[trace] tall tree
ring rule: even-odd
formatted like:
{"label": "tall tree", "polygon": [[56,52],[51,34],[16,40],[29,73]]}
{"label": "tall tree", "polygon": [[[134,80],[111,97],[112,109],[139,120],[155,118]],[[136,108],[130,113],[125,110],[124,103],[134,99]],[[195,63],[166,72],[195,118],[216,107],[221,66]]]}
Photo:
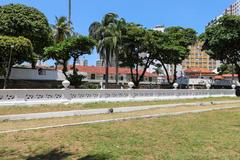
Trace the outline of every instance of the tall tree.
{"label": "tall tree", "polygon": [[70,59],[71,58],[68,45],[65,41],[61,42],[60,42],[53,45],[54,46],[46,47],[44,50],[44,55],[45,59],[52,59],[56,61],[58,63],[56,64],[61,64],[63,66],[62,71],[66,78],[68,78],[68,73],[67,75],[68,67],[67,69],[68,62]]}
{"label": "tall tree", "polygon": [[67,17],[62,16],[60,17],[56,17],[56,23],[57,24],[53,25],[53,35],[55,43],[58,43],[63,41],[67,38],[71,36],[72,32],[73,32],[72,29],[69,24]]}
{"label": "tall tree", "polygon": [[118,15],[114,13],[110,13],[106,14],[101,22],[95,22],[90,25],[89,29],[89,33],[97,42],[97,46],[96,44],[97,50],[97,52],[101,54],[105,61],[105,69],[106,67],[105,74],[105,88],[108,88],[108,81],[109,67],[109,63],[110,59],[113,55],[115,50],[116,50],[118,37],[117,38],[116,29],[117,19]]}
{"label": "tall tree", "polygon": [[127,23],[126,23],[125,19],[121,18],[122,19],[118,19],[116,23],[114,24],[113,29],[114,35],[115,35],[117,39],[116,46],[114,50],[115,61],[116,65],[116,75],[115,80],[116,78],[116,83],[118,86],[119,76],[119,56],[120,54],[124,54],[123,51],[123,47],[122,38],[126,33],[127,26],[126,28]]}
{"label": "tall tree", "polygon": [[91,54],[92,51],[95,45],[95,41],[90,37],[86,36],[73,36],[75,37],[70,37],[70,38],[66,40],[66,42],[68,46],[70,53],[70,55],[73,59],[73,75],[77,76],[76,62],[79,57],[86,54]]}
{"label": "tall tree", "polygon": [[3,75],[4,77],[4,83],[3,88],[5,89],[7,86],[7,82],[11,73],[11,69],[13,65],[18,64],[20,64],[25,61],[29,61],[33,56],[33,49],[31,41],[23,37],[16,37],[4,36],[0,36],[0,75]]}
{"label": "tall tree", "polygon": [[216,60],[220,60],[222,63],[227,64],[234,64],[236,69],[236,71],[238,74],[239,82],[240,80],[240,29],[240,16],[226,15],[222,17],[218,20],[218,21],[207,28],[206,29],[204,37],[205,38],[205,42],[203,48],[210,56],[212,58]]}
{"label": "tall tree", "polygon": [[76,65],[76,60],[82,55],[86,54],[90,54],[95,44],[95,42],[92,38],[84,36],[79,36],[81,35],[77,36],[71,37],[50,47],[45,48],[45,58],[48,59],[52,58],[53,59],[57,61],[57,63],[63,65],[63,70],[62,68],[63,74],[67,77],[65,78],[69,78],[69,76],[67,73],[68,70],[67,65],[69,63],[67,63],[72,57],[73,59],[73,73],[76,77],[77,74]]}
{"label": "tall tree", "polygon": [[[0,7],[0,35],[14,36],[19,37],[17,36],[22,36],[30,40],[33,46],[34,52],[37,56],[38,55],[40,59],[43,53],[43,48],[50,45],[52,41],[51,29],[47,20],[47,19],[43,13],[32,7],[28,7],[24,5],[18,4],[12,4],[8,5],[5,5]],[[35,67],[35,65],[36,59],[32,57],[31,62],[32,62],[32,66]]]}
{"label": "tall tree", "polygon": [[[166,28],[164,33],[156,33],[154,34],[156,39],[160,38],[158,43],[156,47],[157,47],[156,51],[157,51],[159,55],[157,59],[158,60],[159,60],[164,69],[165,72],[167,76],[168,83],[171,84],[175,83],[175,82],[177,78],[177,65],[182,63],[183,60],[188,57],[189,53],[189,46],[195,43],[197,38],[196,33],[197,32],[192,29],[188,28],[186,29],[182,27],[168,27],[170,28]],[[167,69],[166,64],[173,65],[174,69],[173,79],[171,82],[170,78],[170,74],[168,70]],[[159,35],[164,35],[162,39],[162,36]]]}
{"label": "tall tree", "polygon": [[[140,82],[143,81],[144,77],[145,74],[150,65],[153,64],[156,55],[154,51],[153,53],[151,50],[153,44],[152,41],[152,32],[145,29],[138,25],[134,24],[128,24],[127,27],[126,33],[122,38],[122,42],[124,51],[120,56],[120,61],[122,62],[121,66],[129,67],[131,72],[131,79],[135,86],[135,88],[139,88]],[[140,68],[142,68],[141,72]]]}
{"label": "tall tree", "polygon": [[219,73],[218,72],[219,75],[226,74],[236,74],[235,70],[236,71],[235,65],[234,67],[234,64],[221,64],[220,67],[217,68],[217,70]]}

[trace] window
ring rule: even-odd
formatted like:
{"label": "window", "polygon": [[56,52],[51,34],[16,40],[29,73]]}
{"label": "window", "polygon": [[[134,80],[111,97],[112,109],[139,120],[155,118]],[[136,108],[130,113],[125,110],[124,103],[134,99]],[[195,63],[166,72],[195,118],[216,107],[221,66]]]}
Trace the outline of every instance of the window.
{"label": "window", "polygon": [[91,79],[94,80],[95,78],[95,74],[91,74]]}
{"label": "window", "polygon": [[153,78],[151,77],[149,77],[149,82],[152,82]]}
{"label": "window", "polygon": [[121,75],[120,80],[123,81],[124,77],[122,76]]}

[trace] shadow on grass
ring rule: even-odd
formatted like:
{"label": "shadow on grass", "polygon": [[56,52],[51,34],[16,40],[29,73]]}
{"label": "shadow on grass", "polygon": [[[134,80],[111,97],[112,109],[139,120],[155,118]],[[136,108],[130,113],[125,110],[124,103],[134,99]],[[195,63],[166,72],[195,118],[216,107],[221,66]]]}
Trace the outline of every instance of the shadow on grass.
{"label": "shadow on grass", "polygon": [[112,156],[104,154],[97,154],[93,155],[88,155],[77,160],[108,160],[112,159]]}
{"label": "shadow on grass", "polygon": [[240,125],[232,125],[235,127],[240,127]]}
{"label": "shadow on grass", "polygon": [[58,149],[54,149],[49,152],[44,154],[42,154],[31,156],[26,158],[26,160],[63,160],[72,155],[73,154],[62,151]]}

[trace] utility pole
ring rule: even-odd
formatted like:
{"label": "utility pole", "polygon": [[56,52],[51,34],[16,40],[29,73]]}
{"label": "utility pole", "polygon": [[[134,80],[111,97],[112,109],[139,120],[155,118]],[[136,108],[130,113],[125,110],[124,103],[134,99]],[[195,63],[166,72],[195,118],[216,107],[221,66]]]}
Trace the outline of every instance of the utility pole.
{"label": "utility pole", "polygon": [[68,9],[68,13],[69,11],[68,16],[68,26],[70,29],[71,25],[71,0],[69,0]]}
{"label": "utility pole", "polygon": [[7,85],[7,80],[8,82],[10,70],[12,61],[12,51],[14,47],[12,44],[10,47],[10,52],[9,57],[7,70],[4,78],[4,82],[3,89],[6,89]]}

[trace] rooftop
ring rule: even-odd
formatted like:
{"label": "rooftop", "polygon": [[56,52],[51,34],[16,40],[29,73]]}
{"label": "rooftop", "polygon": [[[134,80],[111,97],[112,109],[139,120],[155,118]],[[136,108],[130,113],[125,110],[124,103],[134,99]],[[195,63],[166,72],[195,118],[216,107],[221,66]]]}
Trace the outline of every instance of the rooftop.
{"label": "rooftop", "polygon": [[[76,65],[77,70],[81,72],[91,73],[98,74],[103,74],[101,75],[105,74],[105,67],[93,66],[84,66]],[[131,72],[130,68],[127,68],[119,67],[119,74],[131,74]],[[116,74],[116,67],[109,67],[109,74]],[[158,77],[158,75],[153,73],[147,72],[146,71],[145,76],[150,77]],[[71,70],[72,69],[72,65],[69,65],[68,68],[68,70]],[[138,72],[139,74],[143,74],[141,73],[144,71],[140,70]],[[62,69],[62,66],[59,66],[58,69]],[[134,75],[136,72],[134,69],[133,71]]]}

